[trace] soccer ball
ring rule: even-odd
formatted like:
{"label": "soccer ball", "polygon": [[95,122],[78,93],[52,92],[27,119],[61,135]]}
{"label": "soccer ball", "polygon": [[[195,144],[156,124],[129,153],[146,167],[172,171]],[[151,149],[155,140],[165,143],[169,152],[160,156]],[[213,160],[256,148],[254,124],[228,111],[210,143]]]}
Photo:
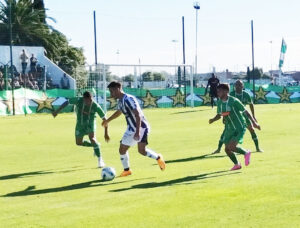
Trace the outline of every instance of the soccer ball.
{"label": "soccer ball", "polygon": [[110,167],[105,167],[104,169],[103,167],[101,174],[102,180],[107,181],[113,180],[115,178],[116,172],[114,168]]}

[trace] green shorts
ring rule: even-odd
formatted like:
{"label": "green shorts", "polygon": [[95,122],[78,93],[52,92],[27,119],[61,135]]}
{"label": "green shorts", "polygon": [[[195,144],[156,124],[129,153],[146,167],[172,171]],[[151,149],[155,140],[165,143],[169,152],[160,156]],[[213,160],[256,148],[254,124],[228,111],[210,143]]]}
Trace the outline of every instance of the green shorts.
{"label": "green shorts", "polygon": [[221,138],[225,145],[232,141],[239,142],[237,143],[242,144],[243,142],[243,137],[245,133],[246,129],[247,128],[242,128],[244,129],[233,130],[229,129],[225,129],[223,133]]}
{"label": "green shorts", "polygon": [[84,137],[86,135],[91,134],[89,133],[95,132],[96,127],[95,125],[93,126],[85,125],[87,126],[82,126],[76,125],[75,132],[75,136],[78,137]]}

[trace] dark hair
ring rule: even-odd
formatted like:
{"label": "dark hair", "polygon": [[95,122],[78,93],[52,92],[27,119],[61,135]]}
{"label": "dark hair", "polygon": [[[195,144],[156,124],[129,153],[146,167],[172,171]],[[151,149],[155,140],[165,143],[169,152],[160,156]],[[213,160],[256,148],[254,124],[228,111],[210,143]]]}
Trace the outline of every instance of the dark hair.
{"label": "dark hair", "polygon": [[83,97],[86,98],[91,98],[92,96],[91,92],[87,91],[86,90],[83,94]]}
{"label": "dark hair", "polygon": [[227,91],[228,93],[230,89],[229,84],[225,83],[221,83],[223,84],[219,84],[217,87],[217,89],[221,89]]}
{"label": "dark hair", "polygon": [[107,87],[110,88],[116,88],[120,89],[122,86],[120,85],[122,84],[116,81],[112,81]]}

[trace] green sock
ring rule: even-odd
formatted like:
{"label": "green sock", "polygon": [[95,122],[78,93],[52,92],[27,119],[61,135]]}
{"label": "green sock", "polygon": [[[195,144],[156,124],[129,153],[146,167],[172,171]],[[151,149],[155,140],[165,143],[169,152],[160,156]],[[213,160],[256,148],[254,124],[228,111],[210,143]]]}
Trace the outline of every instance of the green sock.
{"label": "green sock", "polygon": [[89,147],[93,147],[93,146],[90,142],[86,141],[83,141],[83,142],[82,146]]}
{"label": "green sock", "polygon": [[258,139],[256,133],[255,132],[251,132],[251,135],[254,142],[257,150],[259,149]]}
{"label": "green sock", "polygon": [[238,164],[237,158],[236,157],[234,153],[232,152],[233,153],[227,154],[228,156],[234,164]]}
{"label": "green sock", "polygon": [[245,155],[247,152],[247,151],[242,148],[238,147],[236,147],[236,151],[234,152]]}
{"label": "green sock", "polygon": [[220,140],[218,146],[218,150],[220,151],[223,144],[223,141]]}
{"label": "green sock", "polygon": [[96,144],[94,144],[93,148],[94,146],[94,154],[99,158],[101,155],[100,150],[100,146],[97,142]]}

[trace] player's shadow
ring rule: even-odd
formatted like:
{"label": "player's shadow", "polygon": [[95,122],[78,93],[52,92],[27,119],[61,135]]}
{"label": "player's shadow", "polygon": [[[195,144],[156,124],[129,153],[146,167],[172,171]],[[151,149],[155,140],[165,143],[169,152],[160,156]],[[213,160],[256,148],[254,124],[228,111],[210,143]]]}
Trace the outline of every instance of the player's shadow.
{"label": "player's shadow", "polygon": [[[75,184],[59,187],[42,189],[38,189],[37,190],[35,186],[29,186],[25,189],[21,191],[14,192],[3,195],[0,197],[18,197],[23,196],[38,195],[42,194],[53,193],[69,191],[83,189],[97,187],[102,186],[119,184],[127,182],[133,182],[131,181],[141,180],[141,179],[133,179],[133,180],[114,182],[110,182],[99,180],[90,181],[81,183]],[[142,178],[143,181],[145,179],[151,179],[152,177],[150,178]]]}
{"label": "player's shadow", "polygon": [[191,182],[202,180],[210,178],[215,178],[224,176],[229,175],[233,175],[241,173],[242,172],[234,172],[226,170],[227,171],[219,171],[215,172],[207,173],[191,176],[170,180],[162,182],[151,182],[142,184],[134,185],[128,188],[123,188],[119,189],[111,190],[111,192],[120,192],[135,189],[143,189],[154,188],[170,186],[174,185],[187,184],[191,184]]}
{"label": "player's shadow", "polygon": [[200,110],[195,110],[183,111],[171,113],[171,115],[177,114],[181,114],[190,113],[197,112],[208,111],[212,109],[202,109]]}
{"label": "player's shadow", "polygon": [[76,167],[72,167],[72,169],[56,171],[47,170],[43,171],[36,171],[21,173],[5,175],[6,176],[0,176],[0,180],[7,180],[21,178],[36,176],[43,175],[59,173],[66,173],[73,172],[81,170],[85,170],[85,168],[78,169],[80,168]]}
{"label": "player's shadow", "polygon": [[204,155],[192,157],[182,158],[181,159],[169,160],[166,161],[167,165],[169,163],[177,163],[193,161],[197,160],[210,159],[226,157],[226,155],[222,155],[210,154],[206,154]]}
{"label": "player's shadow", "polygon": [[55,172],[47,171],[35,171],[31,172],[21,173],[6,175],[4,176],[0,176],[0,180],[5,180],[21,178],[26,177],[42,175],[48,174],[52,174]]}

